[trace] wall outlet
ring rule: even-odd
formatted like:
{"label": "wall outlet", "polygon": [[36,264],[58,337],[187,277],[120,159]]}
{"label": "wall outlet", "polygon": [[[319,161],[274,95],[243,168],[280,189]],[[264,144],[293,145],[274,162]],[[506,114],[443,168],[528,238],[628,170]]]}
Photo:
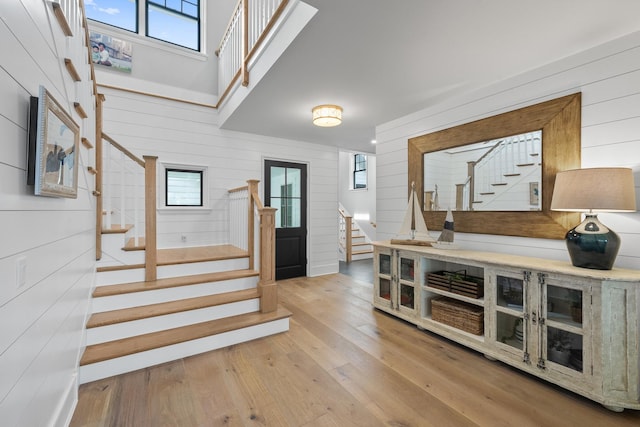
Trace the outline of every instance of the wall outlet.
{"label": "wall outlet", "polygon": [[16,287],[19,288],[26,284],[26,270],[27,266],[26,262],[26,258],[25,256],[17,258],[16,263]]}
{"label": "wall outlet", "polygon": [[181,235],[181,240],[182,242],[186,242],[187,240],[187,236],[185,235]]}

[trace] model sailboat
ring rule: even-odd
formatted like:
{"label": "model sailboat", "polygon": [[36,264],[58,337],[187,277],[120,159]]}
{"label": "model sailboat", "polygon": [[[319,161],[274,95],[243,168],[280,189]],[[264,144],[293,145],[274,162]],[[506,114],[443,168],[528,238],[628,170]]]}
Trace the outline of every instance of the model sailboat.
{"label": "model sailboat", "polygon": [[447,211],[445,220],[442,231],[437,241],[438,242],[433,243],[432,246],[439,249],[457,249],[457,245],[454,244],[454,221],[452,212],[450,208]]}
{"label": "model sailboat", "polygon": [[391,244],[430,246],[435,240],[429,234],[415,191],[415,183],[412,182],[412,188],[407,208],[401,228],[396,238],[391,239]]}

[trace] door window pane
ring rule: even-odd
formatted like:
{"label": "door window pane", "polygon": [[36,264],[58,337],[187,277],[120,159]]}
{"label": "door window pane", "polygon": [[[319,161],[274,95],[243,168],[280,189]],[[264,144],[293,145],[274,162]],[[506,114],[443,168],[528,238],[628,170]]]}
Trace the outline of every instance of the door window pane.
{"label": "door window pane", "polygon": [[301,169],[293,168],[271,167],[271,173],[270,195],[271,207],[277,208],[276,217],[276,228],[296,228],[301,227]]}
{"label": "door window pane", "polygon": [[294,197],[299,198],[301,195],[301,190],[300,186],[301,180],[301,173],[300,169],[291,168],[287,168],[286,172],[287,176],[287,184],[289,184],[289,193],[286,195],[289,197]]}

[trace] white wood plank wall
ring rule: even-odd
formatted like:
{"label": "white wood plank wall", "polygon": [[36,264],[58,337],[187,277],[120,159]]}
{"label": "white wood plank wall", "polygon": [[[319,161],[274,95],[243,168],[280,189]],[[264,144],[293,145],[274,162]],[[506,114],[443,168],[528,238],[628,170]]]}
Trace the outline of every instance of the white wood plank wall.
{"label": "white wood plank wall", "polygon": [[[94,100],[78,0],[64,0],[62,5],[73,33],[73,37],[66,37],[53,14],[50,2],[29,0],[0,1],[0,36],[2,43],[0,50],[0,132],[3,148],[0,157],[0,222],[2,230],[0,242],[0,392],[0,421],[5,426],[63,426],[67,424],[75,404],[77,363],[83,344],[83,330],[95,268],[95,200],[91,193],[95,185],[93,176],[87,172],[87,166],[94,166],[92,151],[80,146],[78,155],[79,183],[77,199],[37,197],[33,195],[33,186],[26,186],[26,156],[29,97],[38,95],[39,86],[43,84],[80,126],[82,136],[94,141]],[[74,82],[65,68],[64,58],[70,58],[81,77],[82,82]],[[21,260],[26,263],[25,283],[19,287],[15,265]],[[73,108],[73,102],[79,102],[90,117],[82,120]]]}
{"label": "white wood plank wall", "polygon": [[[338,231],[336,220],[338,177],[338,150],[334,147],[223,130],[217,126],[217,112],[213,109],[119,90],[104,88],[104,131],[138,156],[155,154],[160,162],[208,165],[210,210],[184,212],[179,210],[160,210],[158,218],[158,244],[159,248],[220,244],[229,243],[228,222],[228,190],[245,185],[248,179],[260,179],[260,195],[263,200],[263,163],[268,158],[308,164],[308,200],[309,230],[308,255],[309,259],[308,274],[314,276],[338,271],[337,248]],[[158,177],[159,191],[163,191],[161,184],[164,177]],[[182,242],[181,235],[187,236],[186,242]]]}
{"label": "white wood plank wall", "polygon": [[[407,140],[412,137],[436,131],[576,92],[582,92],[582,167],[616,166],[633,168],[635,177],[637,200],[640,183],[640,33],[635,33],[523,74],[470,94],[452,98],[435,106],[377,127],[377,201],[378,239],[382,240],[392,238],[400,227],[407,198]],[[456,233],[456,240],[463,248],[536,256],[553,259],[570,260],[563,240],[535,239]],[[640,268],[640,213],[616,214],[599,214],[602,221],[621,235],[622,243],[616,266],[628,268]]]}

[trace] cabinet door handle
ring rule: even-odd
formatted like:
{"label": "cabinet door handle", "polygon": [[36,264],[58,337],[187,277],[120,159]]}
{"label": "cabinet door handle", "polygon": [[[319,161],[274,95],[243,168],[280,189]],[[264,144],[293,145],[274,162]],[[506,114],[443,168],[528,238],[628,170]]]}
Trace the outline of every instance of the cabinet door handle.
{"label": "cabinet door handle", "polygon": [[537,315],[535,311],[532,311],[532,315],[531,318],[532,324],[536,324],[537,322]]}

